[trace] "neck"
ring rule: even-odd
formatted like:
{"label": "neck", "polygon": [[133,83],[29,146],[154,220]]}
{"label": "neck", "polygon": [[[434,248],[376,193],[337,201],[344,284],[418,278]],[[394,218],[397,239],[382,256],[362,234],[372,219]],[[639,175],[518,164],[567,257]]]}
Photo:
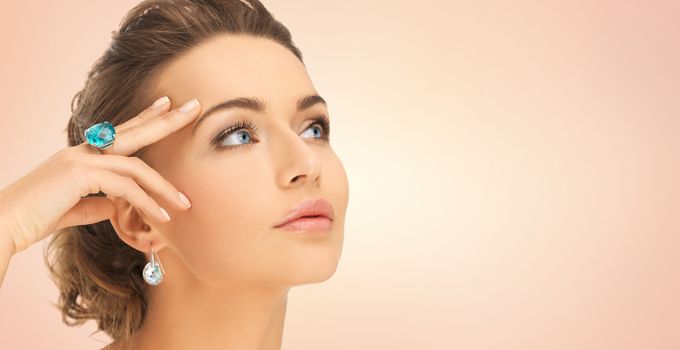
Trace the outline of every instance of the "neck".
{"label": "neck", "polygon": [[142,326],[134,335],[128,347],[141,350],[150,349],[226,349],[280,350],[287,304],[288,288],[269,286],[232,286],[216,289],[198,285],[171,285],[162,283],[151,288],[148,309]]}

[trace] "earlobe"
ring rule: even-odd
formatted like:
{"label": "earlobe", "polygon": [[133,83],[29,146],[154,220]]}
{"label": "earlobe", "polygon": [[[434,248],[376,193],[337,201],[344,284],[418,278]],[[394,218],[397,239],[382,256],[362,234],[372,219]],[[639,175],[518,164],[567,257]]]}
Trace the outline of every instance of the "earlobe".
{"label": "earlobe", "polygon": [[142,252],[146,253],[150,253],[150,246],[152,242],[155,250],[160,250],[165,245],[162,237],[158,231],[154,228],[155,224],[149,218],[144,215],[144,212],[131,205],[128,201],[118,197],[108,197],[113,202],[115,209],[113,216],[109,219],[120,239],[128,245]]}

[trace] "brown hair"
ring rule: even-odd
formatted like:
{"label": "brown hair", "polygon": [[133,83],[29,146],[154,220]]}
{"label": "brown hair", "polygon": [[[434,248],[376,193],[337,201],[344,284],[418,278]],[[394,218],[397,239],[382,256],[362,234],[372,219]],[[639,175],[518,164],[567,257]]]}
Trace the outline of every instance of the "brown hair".
{"label": "brown hair", "polygon": [[[257,0],[145,0],[130,10],[121,22],[119,30],[113,32],[111,45],[94,64],[87,76],[83,89],[76,93],[71,103],[71,117],[66,128],[69,147],[84,143],[83,132],[89,126],[107,120],[115,126],[137,115],[152,102],[154,91],[154,80],[165,65],[202,41],[219,34],[249,35],[271,39],[287,48],[302,62],[302,54],[292,41],[290,32]],[[148,285],[143,281],[142,270],[147,261],[145,254],[129,246],[119,239],[109,220],[93,224],[69,227],[54,233],[47,247],[44,257],[51,277],[60,290],[59,303],[53,304],[61,310],[63,322],[69,326],[81,325],[91,318],[97,321],[99,331],[103,331],[115,340],[127,340],[141,325],[146,314]],[[143,158],[143,149],[129,156]]]}

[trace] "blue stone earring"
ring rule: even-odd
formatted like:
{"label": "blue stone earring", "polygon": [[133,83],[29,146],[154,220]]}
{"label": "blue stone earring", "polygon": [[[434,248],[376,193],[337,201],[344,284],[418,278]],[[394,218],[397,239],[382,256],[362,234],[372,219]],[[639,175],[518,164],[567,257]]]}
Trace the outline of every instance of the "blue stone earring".
{"label": "blue stone earring", "polygon": [[165,272],[160,262],[160,258],[158,256],[154,251],[153,247],[151,242],[151,262],[147,263],[143,271],[143,277],[146,282],[147,283],[154,286],[160,284],[163,279]]}

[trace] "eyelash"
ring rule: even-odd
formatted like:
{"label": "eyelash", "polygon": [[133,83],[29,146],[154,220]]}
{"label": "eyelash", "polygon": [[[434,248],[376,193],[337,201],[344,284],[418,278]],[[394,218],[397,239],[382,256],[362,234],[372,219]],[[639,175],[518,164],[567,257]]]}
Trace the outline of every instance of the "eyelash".
{"label": "eyelash", "polygon": [[[256,125],[250,120],[240,120],[217,135],[211,144],[217,148],[224,149],[228,149],[236,147],[252,145],[253,143],[237,145],[231,145],[223,146],[219,144],[234,132],[245,129],[254,134],[258,130]],[[307,129],[316,125],[322,126],[321,127],[323,135],[316,139],[329,140],[330,132],[330,123],[329,118],[323,115],[320,115],[313,118]]]}

